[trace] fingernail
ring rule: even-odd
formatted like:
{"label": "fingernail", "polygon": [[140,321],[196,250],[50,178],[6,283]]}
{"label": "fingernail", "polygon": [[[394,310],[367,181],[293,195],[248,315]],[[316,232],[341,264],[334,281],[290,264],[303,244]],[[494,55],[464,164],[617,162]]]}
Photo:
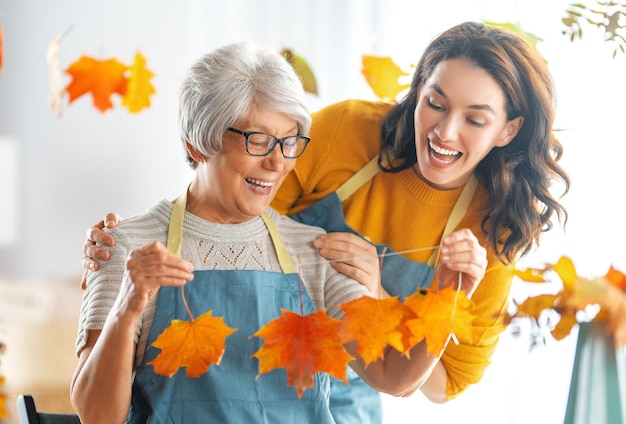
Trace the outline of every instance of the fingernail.
{"label": "fingernail", "polygon": [[89,270],[93,271],[94,269],[94,265],[93,261],[90,261],[88,266]]}

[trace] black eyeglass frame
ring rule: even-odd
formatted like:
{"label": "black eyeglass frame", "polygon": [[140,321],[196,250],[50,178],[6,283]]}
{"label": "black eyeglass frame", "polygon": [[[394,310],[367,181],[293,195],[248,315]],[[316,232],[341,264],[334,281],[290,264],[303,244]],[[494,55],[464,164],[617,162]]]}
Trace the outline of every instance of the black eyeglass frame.
{"label": "black eyeglass frame", "polygon": [[[255,131],[242,131],[228,126],[227,130],[236,134],[241,135],[245,137],[246,152],[251,155],[261,157],[266,156],[272,153],[276,146],[276,145],[280,144],[281,152],[284,158],[293,159],[300,157],[305,151],[307,146],[310,141],[310,137],[304,135],[290,136],[280,139],[271,134],[263,132]],[[260,154],[250,152],[248,147],[249,143],[249,136],[255,134],[262,134],[272,138],[273,141],[266,153]],[[305,140],[304,146],[301,152],[296,156],[286,156],[283,147],[285,140],[289,139],[291,138],[297,138]]]}

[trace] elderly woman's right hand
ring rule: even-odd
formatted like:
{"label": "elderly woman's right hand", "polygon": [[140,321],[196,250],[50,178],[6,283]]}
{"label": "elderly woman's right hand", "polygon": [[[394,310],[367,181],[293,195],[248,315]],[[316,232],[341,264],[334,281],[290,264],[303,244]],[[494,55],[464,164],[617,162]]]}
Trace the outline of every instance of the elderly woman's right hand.
{"label": "elderly woman's right hand", "polygon": [[126,300],[128,309],[136,313],[141,313],[150,299],[156,294],[161,286],[182,286],[193,279],[193,264],[177,256],[171,252],[160,241],[154,241],[140,248],[131,251],[126,263],[126,271],[122,292]]}

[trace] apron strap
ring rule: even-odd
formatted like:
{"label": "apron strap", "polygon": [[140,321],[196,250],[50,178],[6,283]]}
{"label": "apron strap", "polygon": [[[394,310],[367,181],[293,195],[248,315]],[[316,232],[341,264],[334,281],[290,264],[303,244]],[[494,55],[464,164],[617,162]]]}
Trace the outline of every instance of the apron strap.
{"label": "apron strap", "polygon": [[[187,200],[187,194],[188,190],[186,190],[175,202],[172,210],[168,232],[167,247],[171,252],[180,257],[181,255],[182,239],[184,216]],[[263,213],[261,216],[268,230],[274,246],[282,271],[286,274],[297,273],[297,270],[289,254],[286,249],[281,237],[274,222],[267,214]]]}
{"label": "apron strap", "polygon": [[[336,193],[340,200],[342,202],[351,195],[363,185],[377,174],[380,170],[378,163],[379,157],[382,155],[378,154],[356,173],[340,186],[336,191]],[[384,167],[389,164],[389,159],[392,153],[388,152],[382,158],[381,163]]]}
{"label": "apron strap", "polygon": [[182,239],[184,216],[187,200],[187,189],[176,201],[173,207],[170,219],[167,242],[167,249],[179,257],[181,256]]}
{"label": "apron strap", "polygon": [[[478,184],[478,182],[474,174],[472,174],[467,182],[455,204],[446,224],[441,238],[444,237],[455,229],[465,215],[468,209]],[[433,250],[433,252],[427,262],[427,264],[435,268],[439,261],[439,249]]]}
{"label": "apron strap", "polygon": [[274,246],[282,271],[286,274],[297,273],[297,270],[290,255],[287,251],[283,241],[273,220],[264,212],[261,217],[265,223],[273,242]]}

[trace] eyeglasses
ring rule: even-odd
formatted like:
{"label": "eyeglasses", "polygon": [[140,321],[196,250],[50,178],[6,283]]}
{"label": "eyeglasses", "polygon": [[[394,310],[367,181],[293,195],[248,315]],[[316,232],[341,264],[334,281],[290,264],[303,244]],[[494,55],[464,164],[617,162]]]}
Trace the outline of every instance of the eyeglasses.
{"label": "eyeglasses", "polygon": [[303,135],[291,136],[279,139],[270,134],[262,132],[250,131],[243,132],[228,126],[228,131],[244,136],[246,141],[246,149],[247,153],[253,156],[264,156],[268,155],[273,151],[277,144],[280,144],[282,154],[286,158],[298,158],[304,151],[311,138]]}

